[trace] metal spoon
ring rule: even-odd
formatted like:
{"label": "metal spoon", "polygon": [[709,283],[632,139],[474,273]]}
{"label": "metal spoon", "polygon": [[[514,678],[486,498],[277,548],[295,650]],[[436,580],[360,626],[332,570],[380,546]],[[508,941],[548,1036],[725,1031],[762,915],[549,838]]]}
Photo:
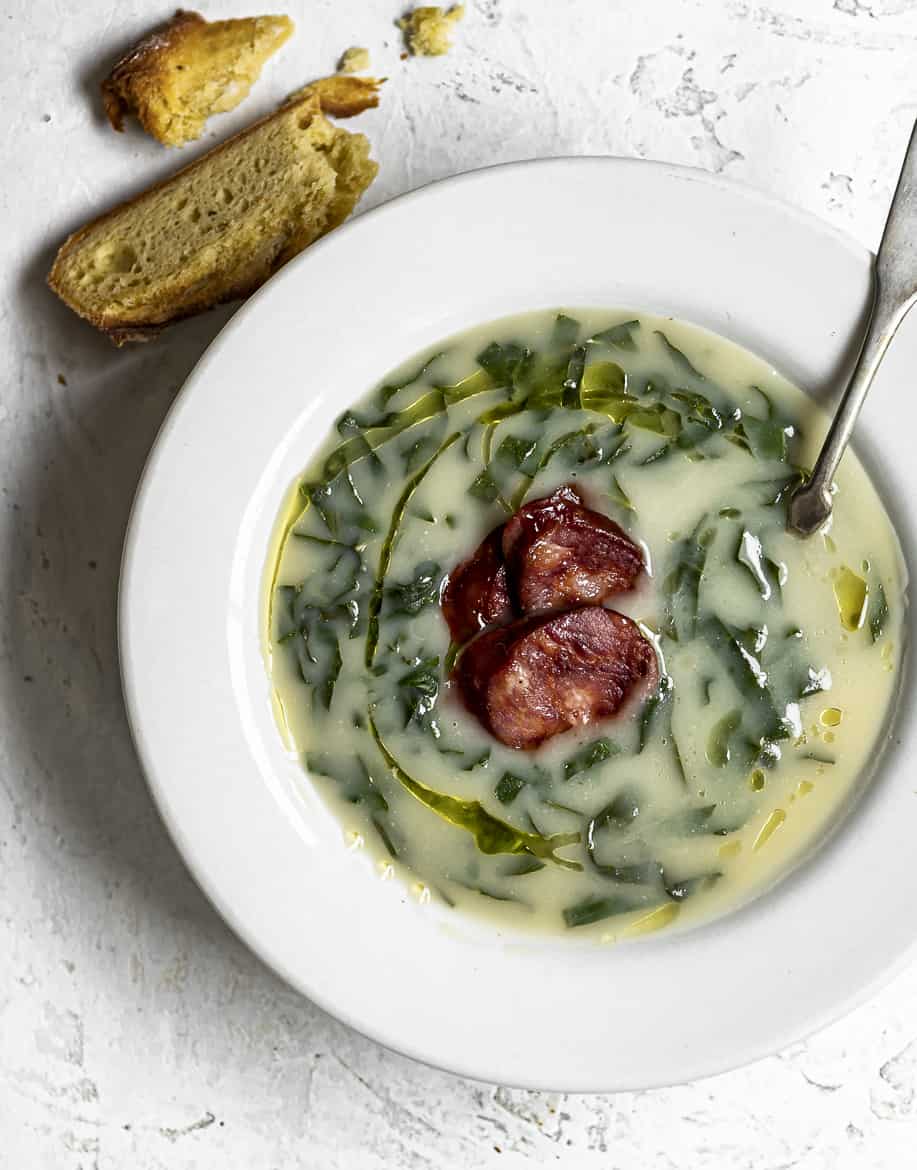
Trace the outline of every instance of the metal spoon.
{"label": "metal spoon", "polygon": [[810,536],[829,519],[832,509],[832,480],[851,436],[859,413],[886,350],[899,325],[917,298],[917,128],[915,124],[875,261],[873,308],[857,363],[810,477],[794,493],[788,506],[788,529],[799,535]]}

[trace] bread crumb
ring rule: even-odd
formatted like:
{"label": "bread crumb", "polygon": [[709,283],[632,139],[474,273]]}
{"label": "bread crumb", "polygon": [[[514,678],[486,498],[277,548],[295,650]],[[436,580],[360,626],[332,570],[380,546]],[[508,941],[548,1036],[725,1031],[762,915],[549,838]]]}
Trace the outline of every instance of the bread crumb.
{"label": "bread crumb", "polygon": [[463,18],[465,14],[464,5],[458,4],[447,10],[437,6],[424,6],[416,8],[396,23],[402,29],[407,47],[413,56],[437,56],[446,54],[452,46],[451,38],[452,26]]}
{"label": "bread crumb", "polygon": [[266,16],[210,22],[196,12],[179,10],[167,24],[145,37],[116,64],[101,86],[105,112],[114,130],[123,131],[125,117],[133,113],[147,132],[166,146],[179,146],[200,137],[209,116],[234,109],[247,95],[267,59],[290,37],[295,26],[288,16]]}
{"label": "bread crumb", "polygon": [[352,117],[368,109],[377,107],[379,103],[379,88],[385,79],[336,74],[313,82],[292,94],[290,100],[299,100],[303,98],[313,96],[317,97],[323,113],[340,118]]}
{"label": "bread crumb", "polygon": [[338,66],[338,72],[344,74],[350,74],[367,70],[370,66],[370,54],[367,48],[354,46],[347,49],[341,56]]}

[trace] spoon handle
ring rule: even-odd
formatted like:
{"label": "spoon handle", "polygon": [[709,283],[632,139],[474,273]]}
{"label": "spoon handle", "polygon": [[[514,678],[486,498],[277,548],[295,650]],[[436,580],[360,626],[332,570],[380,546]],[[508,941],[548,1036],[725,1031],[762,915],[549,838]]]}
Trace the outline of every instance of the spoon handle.
{"label": "spoon handle", "polygon": [[917,298],[917,127],[915,123],[875,263],[874,296],[871,315],[857,363],[810,477],[793,495],[788,508],[788,528],[806,537],[817,531],[830,515],[832,506],[832,483],[838,465],[852,434],[857,418],[886,349],[905,315]]}

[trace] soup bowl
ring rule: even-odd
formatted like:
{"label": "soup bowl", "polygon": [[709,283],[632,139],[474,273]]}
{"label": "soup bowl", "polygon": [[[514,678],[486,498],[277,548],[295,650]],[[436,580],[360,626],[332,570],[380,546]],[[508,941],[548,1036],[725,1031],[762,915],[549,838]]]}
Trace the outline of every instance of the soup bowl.
{"label": "soup bowl", "polygon": [[[793,1042],[851,1007],[908,958],[917,932],[917,876],[910,862],[914,793],[905,764],[915,736],[910,702],[900,700],[880,768],[830,835],[791,874],[742,908],[691,930],[605,946],[593,940],[517,933],[488,922],[433,912],[346,848],[340,826],[277,733],[261,637],[265,566],[281,501],[340,413],[391,368],[441,338],[493,318],[542,307],[621,306],[695,322],[748,348],[813,395],[830,402],[850,366],[871,297],[870,254],[816,220],[718,177],[656,164],[586,157],[507,165],[446,180],[363,215],[292,262],[240,310],[202,358],[163,426],[138,490],[125,549],[120,598],[120,645],[125,698],[138,752],[161,813],[198,882],[228,923],[282,978],[353,1027],[400,1052],[464,1075],[531,1088],[606,1091],[673,1083],[724,1070]],[[907,554],[913,542],[912,519],[897,503],[915,495],[917,469],[906,453],[915,405],[895,391],[896,380],[917,356],[917,330],[905,329],[867,407],[856,448],[880,489]]]}

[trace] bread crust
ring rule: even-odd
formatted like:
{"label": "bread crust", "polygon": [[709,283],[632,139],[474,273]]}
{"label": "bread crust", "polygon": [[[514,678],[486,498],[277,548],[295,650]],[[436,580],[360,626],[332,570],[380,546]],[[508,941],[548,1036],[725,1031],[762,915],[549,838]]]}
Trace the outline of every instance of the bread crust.
{"label": "bread crust", "polygon": [[291,100],[314,95],[318,97],[322,112],[338,118],[350,118],[379,105],[379,88],[386,79],[340,74],[335,74],[312,82],[295,93]]}
{"label": "bread crust", "polygon": [[[72,310],[110,338],[118,346],[130,341],[145,341],[154,338],[168,325],[223,303],[244,298],[256,289],[300,247],[289,247],[295,240],[295,231],[274,241],[264,240],[262,249],[247,257],[233,269],[215,273],[212,279],[205,280],[194,297],[177,305],[164,304],[146,321],[119,322],[116,314],[92,311],[69,295],[64,277],[64,264],[89,234],[123,211],[142,202],[155,192],[166,189],[198,171],[207,169],[215,157],[233,150],[267,124],[296,110],[296,119],[300,129],[306,130],[321,113],[318,96],[310,94],[287,103],[168,177],[101,214],[71,234],[60,247],[47,278],[48,285]],[[368,184],[376,174],[377,165],[367,159]],[[341,221],[332,216],[322,227],[321,234]]]}
{"label": "bread crust", "polygon": [[110,74],[101,84],[104,110],[113,129],[123,133],[125,115],[135,113],[146,131],[155,137],[159,137],[147,122],[145,105],[136,103],[133,95],[157,88],[169,57],[186,41],[192,29],[208,22],[197,12],[179,9],[168,22],[142,39],[114,65]]}
{"label": "bread crust", "polygon": [[[233,26],[252,28],[262,21],[271,21],[276,29],[279,21],[286,21],[286,28],[279,32],[270,52],[279,48],[292,33],[293,25],[288,18],[263,17],[243,18],[236,21],[209,22],[197,12],[179,9],[169,21],[143,38],[113,66],[110,74],[101,84],[103,107],[111,125],[118,132],[123,131],[125,117],[132,114],[137,117],[145,131],[165,145],[178,145],[199,135],[170,135],[163,116],[162,103],[167,97],[170,79],[174,79],[174,70],[187,68],[182,58],[194,56],[196,40],[200,42],[203,29]],[[198,60],[191,66],[206,69],[206,40],[197,46]],[[228,105],[209,111],[215,113],[232,107]],[[231,104],[237,104],[244,96],[246,89]]]}

